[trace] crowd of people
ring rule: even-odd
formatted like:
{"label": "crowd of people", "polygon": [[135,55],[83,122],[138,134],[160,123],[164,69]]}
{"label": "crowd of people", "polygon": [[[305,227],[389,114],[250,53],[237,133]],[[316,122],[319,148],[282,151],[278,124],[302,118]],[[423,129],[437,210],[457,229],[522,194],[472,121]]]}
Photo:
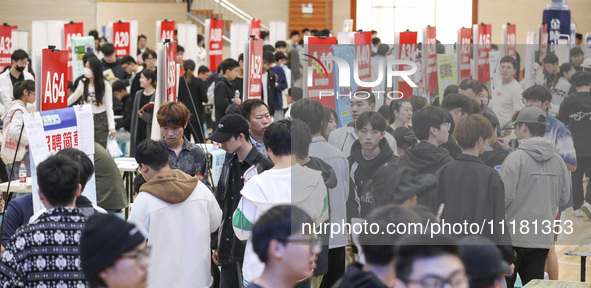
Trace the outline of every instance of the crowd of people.
{"label": "crowd of people", "polygon": [[[183,60],[183,47],[177,49],[183,73],[179,80],[178,101],[150,108],[157,90],[156,52],[146,47],[146,36],[139,36],[137,57],[116,57],[113,45],[95,35],[97,52],[84,55],[84,73],[69,86],[68,105],[91,104],[95,130],[95,161],[77,149],[67,148],[35,165],[40,199],[46,209],[34,214],[32,194],[10,200],[3,222],[0,286],[5,287],[302,287],[513,287],[518,275],[523,286],[533,279],[559,279],[553,224],[550,231],[514,229],[509,223],[555,223],[565,218],[563,212],[572,205],[574,217],[591,217],[591,193],[583,191],[583,176],[591,174],[591,151],[588,147],[591,123],[591,64],[578,47],[571,50],[571,62],[559,65],[557,56],[550,53],[540,60],[548,75],[525,91],[514,77],[519,69],[516,59],[508,56],[500,58],[500,83],[493,89],[471,78],[449,87],[431,103],[422,95],[388,101],[379,108],[374,91],[360,88],[349,96],[350,123],[339,123],[337,112],[303,95],[302,67],[297,51],[302,48],[301,36],[312,32],[307,29],[292,32],[289,40],[263,46],[262,99],[249,99],[242,94],[244,57],[224,59],[215,72],[192,60]],[[36,99],[34,77],[25,70],[30,58],[24,50],[14,51],[11,66],[0,77],[0,103],[4,140],[18,138],[17,159],[2,156],[10,180],[19,176],[14,164],[25,163],[30,176],[28,143],[22,120]],[[130,132],[130,155],[138,162],[134,202],[130,207],[119,171],[105,147],[119,129]],[[219,179],[214,182],[207,153],[196,143],[217,142],[226,153]],[[476,233],[466,231],[435,233],[432,224],[491,223]],[[94,173],[96,179],[97,205],[93,205],[81,192]],[[393,225],[421,224],[429,228],[418,232],[385,233]],[[343,227],[362,221],[383,233],[350,232]],[[156,119],[162,138],[152,141],[152,119]],[[125,208],[132,208],[127,222],[121,219]],[[378,38],[376,54],[381,55]]]}

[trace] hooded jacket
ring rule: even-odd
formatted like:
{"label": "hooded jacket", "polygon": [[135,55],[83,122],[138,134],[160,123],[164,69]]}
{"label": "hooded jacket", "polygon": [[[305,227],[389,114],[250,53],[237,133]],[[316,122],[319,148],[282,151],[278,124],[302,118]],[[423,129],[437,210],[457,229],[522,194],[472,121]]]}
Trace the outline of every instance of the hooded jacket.
{"label": "hooded jacket", "polygon": [[492,148],[492,150],[484,151],[485,152],[478,157],[488,166],[494,168],[495,166],[500,165],[503,163],[507,156],[507,154],[504,150],[496,148]]}
{"label": "hooded jacket", "polygon": [[[436,171],[448,163],[452,162],[454,160],[446,149],[434,145],[425,141],[423,141],[409,148],[399,161],[399,165],[409,167],[417,170],[418,174],[435,174]],[[417,200],[418,204],[421,205],[430,206],[429,194],[424,194],[422,195],[418,195]]]}
{"label": "hooded jacket", "polygon": [[368,215],[376,205],[375,201],[373,197],[374,183],[385,177],[389,166],[393,165],[397,162],[398,158],[393,152],[385,138],[381,138],[379,145],[380,151],[377,156],[370,160],[366,160],[362,153],[362,148],[359,140],[356,140],[351,147],[351,154],[348,159],[350,166],[350,190],[349,197],[347,201],[347,209],[348,219],[361,217],[363,218]]}
{"label": "hooded jacket", "polygon": [[306,211],[316,225],[328,220],[328,201],[327,190],[320,172],[297,164],[288,168],[267,170],[260,174],[254,176],[246,183],[241,192],[242,197],[232,219],[234,231],[239,240],[248,240],[244,257],[242,272],[245,286],[261,275],[264,269],[264,265],[253,250],[251,239],[252,227],[259,217],[271,208],[280,205],[294,205]]}
{"label": "hooded jacket", "polygon": [[349,265],[346,270],[345,274],[333,285],[333,288],[384,288],[388,287],[374,274],[370,272],[363,271],[363,265],[357,262]]}
{"label": "hooded jacket", "polygon": [[210,267],[211,263],[210,234],[217,230],[221,222],[222,212],[210,189],[196,178],[175,169],[171,169],[158,174],[141,186],[140,191],[133,204],[133,208],[128,220],[145,229],[148,236],[148,244],[152,246],[152,257],[159,261],[152,261],[149,268],[148,287],[210,287],[212,281]]}
{"label": "hooded jacket", "polygon": [[[563,160],[555,151],[552,143],[540,137],[533,137],[522,142],[517,150],[508,156],[502,166],[499,173],[504,183],[505,191],[505,209],[507,224],[514,220],[518,223],[525,219],[529,224],[529,233],[524,234],[520,233],[520,224],[514,228],[509,227],[514,247],[551,249],[554,243],[554,233],[547,233],[547,228],[544,223],[554,223],[559,206],[568,203],[570,195],[570,175]],[[537,220],[539,229],[535,230],[533,224]],[[549,228],[553,230],[553,224]]]}

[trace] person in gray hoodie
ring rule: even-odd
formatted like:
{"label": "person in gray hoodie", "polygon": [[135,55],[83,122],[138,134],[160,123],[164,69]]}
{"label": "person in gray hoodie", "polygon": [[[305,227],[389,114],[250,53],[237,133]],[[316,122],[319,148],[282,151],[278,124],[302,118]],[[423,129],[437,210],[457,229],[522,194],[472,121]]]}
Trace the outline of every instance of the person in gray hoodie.
{"label": "person in gray hoodie", "polygon": [[537,107],[526,107],[517,116],[515,127],[515,132],[520,144],[518,149],[507,157],[500,169],[500,175],[504,183],[505,193],[505,207],[506,218],[517,257],[515,263],[515,273],[507,279],[508,288],[513,286],[518,272],[525,286],[531,279],[543,279],[545,262],[549,249],[553,247],[554,239],[553,224],[559,206],[567,203],[570,196],[570,175],[563,160],[555,151],[552,143],[542,138],[545,132],[547,123],[545,113]]}

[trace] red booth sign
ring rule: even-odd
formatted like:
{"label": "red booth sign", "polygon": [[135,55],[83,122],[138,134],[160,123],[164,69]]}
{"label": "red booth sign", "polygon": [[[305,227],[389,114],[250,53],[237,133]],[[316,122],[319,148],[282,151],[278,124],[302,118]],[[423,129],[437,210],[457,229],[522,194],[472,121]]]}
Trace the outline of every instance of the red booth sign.
{"label": "red booth sign", "polygon": [[458,66],[459,68],[459,79],[458,83],[461,83],[463,80],[471,78],[471,48],[472,50],[471,43],[471,39],[472,29],[468,28],[461,28],[459,33],[460,38],[459,43],[460,43],[458,60],[459,64]]}
{"label": "red booth sign", "polygon": [[250,35],[254,35],[258,38],[260,38],[261,25],[260,21],[262,21],[259,19],[254,19],[251,21],[250,34]]}
{"label": "red booth sign", "polygon": [[426,90],[428,95],[438,92],[437,64],[437,52],[436,27],[427,27],[425,31],[426,31],[426,55],[423,56],[426,62],[426,73],[425,73],[427,80],[426,82],[428,86]]}
{"label": "red booth sign", "polygon": [[223,20],[210,20],[209,35],[209,65],[210,71],[217,71],[218,65],[222,62],[223,38],[222,39],[223,31]]}
{"label": "red booth sign", "polygon": [[11,54],[12,42],[12,30],[18,28],[18,26],[8,26],[0,25],[0,69],[11,65],[11,58],[12,52]]}
{"label": "red booth sign", "polygon": [[159,33],[160,37],[160,42],[164,42],[165,39],[170,39],[171,41],[174,40],[175,21],[162,21],[160,24],[160,29]]}
{"label": "red booth sign", "polygon": [[83,33],[83,25],[82,21],[77,23],[68,23],[64,24],[65,45],[64,45],[66,52],[67,50],[69,55],[67,64],[68,68],[68,81],[73,82],[72,61],[71,57],[72,53],[71,43],[71,39],[75,37],[82,37]]}
{"label": "red booth sign", "polygon": [[[403,60],[407,60],[413,62],[415,61],[416,54],[417,38],[417,32],[401,32],[399,38],[399,52],[398,59]],[[413,89],[405,80],[401,79],[398,83],[398,91],[402,93],[402,98],[408,98],[413,95]],[[407,65],[401,65],[398,67],[398,71],[407,70]]]}
{"label": "red booth sign", "polygon": [[177,74],[176,76],[177,69],[176,65],[177,49],[177,42],[173,42],[165,46],[166,54],[166,82],[167,80],[166,89],[166,96],[167,102],[177,102],[177,89],[176,85],[177,81]]}
{"label": "red booth sign", "polygon": [[113,25],[113,44],[115,47],[115,52],[118,57],[122,57],[130,54],[130,22],[114,22]]}
{"label": "red booth sign", "polygon": [[[371,82],[371,56],[372,52],[371,47],[371,31],[355,33],[354,37],[355,51],[355,57],[358,61],[358,74],[361,81],[367,82]],[[357,89],[364,89],[373,90],[369,87],[358,86]]]}
{"label": "red booth sign", "polygon": [[38,100],[41,99],[41,111],[65,108],[67,107],[67,78],[68,68],[67,64],[70,52],[63,50],[56,52],[50,49],[43,49],[42,54],[42,60],[41,83],[42,91],[37,93]]}
{"label": "red booth sign", "polygon": [[249,70],[248,97],[249,99],[253,98],[260,99],[262,98],[262,69],[263,39],[254,39],[250,38],[249,43]]}

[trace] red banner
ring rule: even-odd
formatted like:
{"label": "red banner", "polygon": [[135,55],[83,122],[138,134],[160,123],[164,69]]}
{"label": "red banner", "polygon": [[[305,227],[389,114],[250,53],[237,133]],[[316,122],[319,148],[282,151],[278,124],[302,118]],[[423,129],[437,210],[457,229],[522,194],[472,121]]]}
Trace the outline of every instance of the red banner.
{"label": "red banner", "polygon": [[263,39],[256,39],[249,38],[249,64],[248,95],[247,94],[248,99],[254,98],[258,99],[262,99],[262,69]]}
{"label": "red banner", "polygon": [[261,22],[260,24],[261,20],[259,19],[253,19],[251,22],[250,30],[250,34],[248,35],[254,35],[258,38],[260,38]]}
{"label": "red banner", "polygon": [[[326,57],[334,56],[333,55],[331,46],[337,44],[336,37],[327,37],[324,39],[317,37],[308,37],[308,47],[307,51],[309,56],[302,56],[308,61],[305,67],[309,73],[312,73],[312,82],[308,84],[308,98],[321,102],[324,107],[335,109],[335,96],[327,96],[330,95],[334,95],[335,88],[334,85],[334,69],[333,61],[326,59]],[[316,69],[310,62],[315,63],[320,69]],[[308,79],[303,79],[306,84]],[[321,91],[327,93],[321,95]],[[319,59],[321,63],[317,63]]]}
{"label": "red banner", "polygon": [[[401,60],[408,60],[414,62],[416,57],[417,36],[417,32],[401,32],[399,37],[399,41],[398,45],[399,51],[397,58]],[[399,76],[398,85],[398,91],[402,93],[402,98],[408,98],[413,95],[413,88],[402,79]],[[398,71],[405,70],[409,70],[410,67],[407,67],[407,65],[399,65]]]}
{"label": "red banner", "polygon": [[66,51],[68,51],[68,64],[67,62],[68,68],[68,81],[73,82],[72,60],[71,57],[72,53],[71,42],[72,37],[82,37],[83,33],[83,25],[82,21],[77,23],[68,23],[64,24],[64,35]]}
{"label": "red banner", "polygon": [[548,26],[547,24],[543,24],[540,28],[540,42],[539,40],[540,46],[540,59],[542,59],[546,56],[548,48],[548,36],[549,38],[548,31]]}
{"label": "red banner", "polygon": [[170,39],[172,42],[174,39],[175,21],[171,20],[169,21],[161,21],[160,25],[160,29],[159,33],[160,37],[160,42],[164,42],[165,39]]}
{"label": "red banner", "polygon": [[166,90],[166,95],[167,102],[177,102],[177,89],[176,85],[177,81],[177,68],[176,64],[177,52],[177,42],[173,42],[165,46],[166,60],[166,77],[167,81]]}
{"label": "red banner", "polygon": [[512,25],[507,25],[506,28],[506,37],[505,41],[506,47],[506,55],[512,57],[516,59],[516,25],[514,24]]}
{"label": "red banner", "polygon": [[209,65],[210,71],[217,71],[218,66],[222,61],[223,38],[222,40],[223,33],[223,20],[210,20],[209,35]]}
{"label": "red banner", "polygon": [[130,55],[130,22],[113,22],[113,34],[112,32],[113,38],[112,42],[115,48],[116,56],[121,57],[128,55]]}
{"label": "red banner", "polygon": [[68,68],[67,64],[70,52],[63,50],[56,52],[50,49],[42,49],[42,55],[41,84],[43,88],[42,93],[37,93],[37,95],[41,95],[41,111],[65,108],[67,107],[67,78]]}
{"label": "red banner", "polygon": [[424,51],[426,51],[424,57],[426,65],[425,75],[427,86],[427,94],[431,95],[432,94],[438,92],[437,64],[437,52],[436,27],[427,27],[425,31],[425,40],[426,45]]}
{"label": "red banner", "polygon": [[[361,81],[367,82],[371,82],[371,44],[372,44],[371,31],[365,32],[359,32],[355,33],[354,37],[355,51],[355,59],[358,60],[358,74]],[[364,89],[373,90],[369,87],[358,86],[357,89]]]}
{"label": "red banner", "polygon": [[18,26],[8,26],[0,25],[0,70],[6,66],[11,66],[11,58],[12,52],[11,54],[12,42],[12,30],[18,28]]}
{"label": "red banner", "polygon": [[490,81],[489,55],[491,48],[491,37],[492,27],[490,23],[486,25],[478,25],[478,34],[476,39],[478,46],[478,52],[476,57],[477,65],[477,80],[482,83]]}
{"label": "red banner", "polygon": [[472,48],[471,43],[472,29],[468,28],[460,28],[459,38],[458,43],[460,43],[458,60],[459,64],[458,66],[459,68],[459,83],[466,79],[471,79],[471,50]]}

